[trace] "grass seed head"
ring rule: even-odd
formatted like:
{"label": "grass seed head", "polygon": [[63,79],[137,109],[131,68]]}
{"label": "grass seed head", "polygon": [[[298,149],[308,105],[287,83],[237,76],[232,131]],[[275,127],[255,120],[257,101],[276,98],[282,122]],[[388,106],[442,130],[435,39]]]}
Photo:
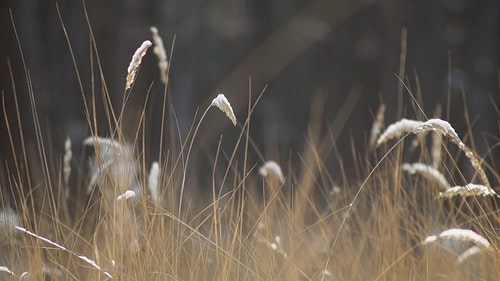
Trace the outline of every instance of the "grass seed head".
{"label": "grass seed head", "polygon": [[399,121],[390,125],[380,136],[377,141],[377,146],[382,145],[380,144],[384,143],[393,138],[401,136],[403,134],[407,133],[412,132],[418,127],[422,125],[421,121],[412,120],[403,118]]}
{"label": "grass seed head", "polygon": [[282,185],[285,181],[285,179],[282,171],[280,166],[276,162],[271,160],[272,161],[267,161],[259,170],[260,175],[264,177],[273,176],[279,179]]}
{"label": "grass seed head", "polygon": [[464,186],[454,186],[447,189],[443,192],[439,192],[438,198],[451,198],[459,195],[464,197],[477,196],[495,196],[496,194],[494,190],[486,186],[482,185],[469,183]]}
{"label": "grass seed head", "polygon": [[158,61],[158,66],[160,71],[161,77],[161,79],[163,83],[167,83],[168,78],[167,77],[168,67],[167,54],[164,46],[163,41],[156,27],[153,26],[149,28],[151,29],[154,45],[155,45],[153,49],[154,54],[158,57],[159,63]]}
{"label": "grass seed head", "polygon": [[427,165],[423,163],[414,163],[410,164],[405,162],[402,166],[402,170],[407,172],[411,174],[419,174],[428,179],[435,182],[439,183],[441,187],[445,190],[451,187],[451,186],[446,179],[442,173],[438,170],[431,166]]}
{"label": "grass seed head", "polygon": [[227,117],[231,120],[234,126],[238,125],[237,124],[237,121],[232,108],[231,105],[227,99],[223,94],[219,94],[216,98],[214,98],[211,104],[211,106],[215,106],[225,113]]}
{"label": "grass seed head", "polygon": [[71,141],[69,137],[67,137],[65,141],[64,147],[65,149],[65,153],[63,157],[63,176],[64,182],[68,187],[71,171],[72,150],[71,148]]}
{"label": "grass seed head", "polygon": [[477,246],[472,246],[466,250],[458,257],[456,262],[458,266],[460,264],[461,264],[467,259],[473,256],[482,252],[484,250]]}
{"label": "grass seed head", "polygon": [[437,118],[433,118],[435,119],[430,119],[423,123],[413,130],[413,133],[418,134],[422,132],[431,131],[436,131],[440,133],[445,136],[449,137],[453,142],[457,143],[461,142],[461,141],[458,135],[453,128],[450,123],[444,120]]}
{"label": "grass seed head", "polygon": [[118,196],[116,200],[119,201],[123,200],[127,200],[128,199],[136,196],[136,193],[135,192],[131,190],[126,190],[128,191],[124,191],[126,192]]}
{"label": "grass seed head", "polygon": [[128,90],[131,86],[134,83],[136,74],[140,66],[143,57],[146,53],[148,49],[152,44],[150,40],[145,40],[141,45],[135,52],[129,65],[127,69],[127,73],[125,90]]}
{"label": "grass seed head", "polygon": [[440,239],[448,239],[460,241],[464,241],[472,243],[482,249],[488,249],[491,245],[489,241],[485,238],[475,232],[471,230],[465,229],[452,228],[444,231],[437,235],[432,235],[427,237],[422,243],[424,245],[435,242]]}
{"label": "grass seed head", "polygon": [[158,184],[159,180],[160,170],[158,162],[153,162],[151,166],[150,171],[148,177],[148,188],[150,192],[151,196],[151,198],[155,203],[159,203],[159,186]]}
{"label": "grass seed head", "polygon": [[379,107],[374,121],[372,125],[370,136],[369,145],[372,149],[374,147],[378,137],[380,136],[382,129],[384,126],[384,117],[386,106],[386,105],[382,103]]}

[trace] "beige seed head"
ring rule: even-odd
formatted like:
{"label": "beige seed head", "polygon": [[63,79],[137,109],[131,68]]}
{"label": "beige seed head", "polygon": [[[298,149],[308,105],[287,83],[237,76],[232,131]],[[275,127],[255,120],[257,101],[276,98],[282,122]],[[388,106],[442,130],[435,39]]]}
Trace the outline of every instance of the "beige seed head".
{"label": "beige seed head", "polygon": [[437,235],[432,235],[427,237],[422,243],[424,245],[435,242],[439,239],[448,239],[460,241],[464,241],[472,243],[482,249],[488,249],[491,245],[489,241],[485,238],[475,232],[471,230],[465,229],[452,228],[444,231]]}
{"label": "beige seed head", "polygon": [[135,52],[129,65],[127,69],[127,73],[125,90],[128,90],[134,82],[135,81],[135,77],[141,63],[143,57],[146,53],[148,49],[152,44],[149,40],[145,40],[141,45]]}
{"label": "beige seed head", "polygon": [[371,133],[370,134],[369,145],[372,149],[374,147],[377,139],[381,133],[381,131],[384,126],[384,116],[386,107],[385,104],[381,104],[378,109],[375,119],[372,125]]}
{"label": "beige seed head", "polygon": [[399,121],[390,125],[382,134],[378,139],[376,145],[378,146],[383,143],[393,138],[398,137],[403,134],[407,133],[412,132],[418,127],[422,125],[422,122],[403,118]]}
{"label": "beige seed head", "polygon": [[211,106],[215,106],[225,113],[227,117],[231,120],[234,126],[238,125],[237,124],[236,118],[234,114],[233,110],[229,102],[226,97],[222,94],[220,94],[215,98],[214,98],[211,104]]}
{"label": "beige seed head", "polygon": [[267,161],[259,170],[260,175],[264,177],[268,177],[270,175],[274,176],[279,179],[282,184],[284,183],[285,179],[282,171],[280,166],[274,161]]}
{"label": "beige seed head", "polygon": [[65,185],[68,186],[71,172],[71,162],[72,156],[71,141],[69,137],[67,137],[64,145],[65,151],[65,153],[63,157],[63,177]]}
{"label": "beige seed head", "polygon": [[458,257],[456,262],[457,264],[461,264],[467,259],[473,256],[482,252],[483,251],[480,247],[476,246],[472,246],[466,250]]}
{"label": "beige seed head", "polygon": [[158,57],[159,63],[158,61],[158,66],[160,71],[161,77],[161,79],[163,83],[167,83],[168,80],[167,75],[168,68],[167,55],[161,36],[160,36],[157,28],[153,26],[150,29],[152,33],[154,45],[155,45],[153,49],[154,54]]}
{"label": "beige seed head", "polygon": [[116,200],[119,201],[123,200],[127,200],[128,199],[136,196],[136,193],[135,192],[131,190],[126,190],[128,191],[124,191],[126,192],[118,196]]}
{"label": "beige seed head", "polygon": [[464,186],[457,186],[451,187],[442,192],[439,193],[438,198],[450,198],[459,195],[464,197],[475,196],[492,196],[496,195],[495,191],[487,186],[476,184],[469,183]]}
{"label": "beige seed head", "polygon": [[453,128],[450,123],[444,120],[437,118],[433,118],[435,119],[430,119],[423,123],[412,131],[416,134],[423,132],[430,131],[436,131],[440,133],[445,136],[449,137],[452,141],[457,143],[461,141],[458,135]]}
{"label": "beige seed head", "polygon": [[159,180],[160,170],[158,162],[153,162],[151,166],[150,171],[148,177],[148,188],[150,192],[152,200],[156,203],[159,203],[159,193],[158,184]]}
{"label": "beige seed head", "polygon": [[402,166],[402,170],[407,172],[411,174],[419,174],[426,178],[426,179],[439,183],[442,189],[445,190],[451,187],[451,186],[446,179],[442,173],[433,167],[425,164],[423,163],[416,163],[410,164],[405,162]]}

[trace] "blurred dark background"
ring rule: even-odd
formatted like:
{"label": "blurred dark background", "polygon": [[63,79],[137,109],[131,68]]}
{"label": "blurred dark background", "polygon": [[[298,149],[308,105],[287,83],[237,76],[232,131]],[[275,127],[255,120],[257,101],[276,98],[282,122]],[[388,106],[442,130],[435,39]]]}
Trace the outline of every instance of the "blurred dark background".
{"label": "blurred dark background", "polygon": [[[134,51],[145,40],[151,38],[149,26],[157,26],[168,50],[173,46],[169,91],[183,134],[187,132],[198,105],[203,111],[219,90],[224,93],[233,105],[240,123],[244,123],[250,83],[254,99],[267,84],[266,92],[253,114],[252,138],[268,152],[267,158],[286,160],[292,151],[299,151],[305,139],[311,111],[322,111],[325,128],[331,128],[341,151],[349,151],[350,137],[363,144],[370,129],[374,115],[381,101],[387,104],[386,123],[391,123],[402,117],[423,118],[412,109],[410,96],[403,90],[402,101],[398,100],[400,64],[403,28],[407,28],[406,54],[404,74],[412,90],[417,93],[418,85],[423,98],[423,108],[428,116],[432,116],[437,104],[444,106],[442,116],[450,121],[462,137],[467,134],[464,107],[474,121],[473,129],[479,154],[485,153],[489,134],[499,138],[499,112],[494,108],[500,104],[499,75],[500,2],[455,0],[396,1],[274,0],[164,0],[84,1],[57,1],[71,43],[86,95],[103,93],[100,84],[92,85],[89,31],[84,10],[85,5],[96,42],[108,91],[117,103],[121,102],[127,66]],[[67,134],[78,144],[88,133],[79,85],[54,1],[8,0],[0,3],[0,88],[7,107],[0,123],[2,161],[10,156],[4,114],[16,121],[11,73],[14,78],[27,138],[34,139],[34,131],[29,129],[31,112],[22,62],[13,27],[14,22],[29,72],[41,122],[50,134],[52,143],[62,144]],[[163,89],[157,67],[157,60],[151,50],[144,60],[128,107],[125,122],[128,135],[132,137],[145,95],[152,82],[148,122],[153,123],[160,118]],[[221,133],[232,143],[239,132],[220,114],[210,113],[201,129],[200,142],[214,147]],[[323,109],[313,106],[315,96],[318,100]],[[152,139],[157,138],[158,130],[151,130]],[[103,125],[101,135],[109,134]]]}

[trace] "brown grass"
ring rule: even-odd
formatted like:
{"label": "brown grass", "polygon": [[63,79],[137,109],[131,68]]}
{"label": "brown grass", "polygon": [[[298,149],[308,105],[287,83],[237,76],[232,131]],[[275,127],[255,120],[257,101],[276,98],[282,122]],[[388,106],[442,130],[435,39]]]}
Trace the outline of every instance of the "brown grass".
{"label": "brown grass", "polygon": [[[400,169],[407,151],[404,144],[409,134],[390,147],[378,147],[374,154],[383,155],[371,161],[355,161],[358,177],[334,176],[325,163],[335,144],[331,141],[320,138],[321,132],[314,129],[317,120],[311,120],[311,129],[297,165],[282,162],[287,176],[281,181],[263,180],[255,168],[258,163],[248,163],[248,154],[261,155],[260,148],[250,146],[249,125],[257,100],[250,96],[247,116],[240,127],[230,127],[240,133],[232,150],[226,151],[220,142],[212,144],[213,150],[204,152],[213,160],[210,171],[198,171],[189,165],[191,158],[196,159],[196,133],[203,120],[203,115],[187,135],[178,135],[180,144],[165,148],[157,158],[157,167],[151,169],[143,156],[146,152],[145,146],[164,142],[160,139],[143,145],[146,133],[144,128],[145,108],[134,137],[127,140],[121,126],[123,108],[116,113],[108,102],[104,103],[107,120],[97,120],[95,104],[87,102],[96,98],[81,92],[91,137],[85,142],[95,147],[90,174],[83,173],[85,164],[71,161],[72,171],[80,171],[79,181],[66,183],[68,156],[50,155],[45,151],[44,128],[39,124],[34,91],[29,94],[38,139],[34,147],[25,141],[22,134],[9,131],[13,160],[2,174],[6,187],[16,200],[11,207],[22,222],[4,218],[0,224],[1,243],[0,254],[0,277],[19,279],[29,275],[31,280],[106,280],[110,279],[121,280],[496,280],[500,274],[500,267],[498,222],[500,218],[495,199],[491,197],[436,199],[439,189],[426,187],[434,183],[423,177],[410,177]],[[421,243],[430,235],[454,228],[474,230],[474,234],[488,242],[488,251],[466,251],[470,246],[470,240],[461,239],[448,243]],[[447,175],[461,174],[452,152],[457,146],[449,146],[441,157]],[[423,144],[419,162],[431,164],[432,152]],[[211,185],[197,188],[195,179],[208,176]],[[117,201],[117,196],[134,189],[136,197]],[[108,138],[100,138],[96,132],[103,131],[99,124],[107,124]],[[5,123],[11,128],[24,119],[14,120],[4,115]],[[89,196],[82,190],[91,180],[93,174],[95,179]],[[488,163],[496,183],[500,177],[495,172],[496,163]],[[410,132],[423,123],[419,121],[407,128],[403,132]],[[378,139],[401,137],[400,133],[393,132]],[[373,155],[356,155],[354,159],[373,159]],[[74,184],[70,197],[66,196],[68,184]],[[224,111],[235,123],[234,112]],[[467,253],[476,255],[474,259],[465,259]],[[112,98],[104,91],[106,102]],[[127,106],[125,98],[122,107]]]}

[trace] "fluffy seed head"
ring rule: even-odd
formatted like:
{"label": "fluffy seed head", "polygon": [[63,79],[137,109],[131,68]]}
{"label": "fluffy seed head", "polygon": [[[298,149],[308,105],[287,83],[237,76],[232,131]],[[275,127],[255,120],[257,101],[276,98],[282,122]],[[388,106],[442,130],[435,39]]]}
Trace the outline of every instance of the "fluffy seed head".
{"label": "fluffy seed head", "polygon": [[412,132],[418,127],[422,125],[422,122],[403,118],[399,121],[390,125],[382,134],[378,139],[376,145],[378,146],[383,143],[393,138],[398,137],[403,134],[407,133]]}
{"label": "fluffy seed head", "polygon": [[486,249],[490,247],[490,242],[485,238],[475,232],[471,230],[465,229],[452,228],[444,231],[437,235],[433,235],[429,236],[424,240],[422,244],[426,244],[437,241],[439,239],[449,239],[461,241],[466,241],[474,244],[482,249]]}
{"label": "fluffy seed head", "polygon": [[63,157],[63,176],[64,182],[68,187],[71,171],[71,162],[72,156],[71,141],[69,137],[67,137],[64,145],[65,149],[65,153]]}
{"label": "fluffy seed head", "polygon": [[385,104],[381,104],[378,109],[377,114],[374,121],[372,125],[371,133],[370,134],[369,145],[372,149],[375,145],[376,141],[379,136],[384,125],[384,115],[386,107]]}
{"label": "fluffy seed head", "polygon": [[167,56],[163,41],[156,27],[153,26],[149,28],[151,29],[154,45],[155,45],[153,49],[154,54],[158,57],[159,63],[158,61],[158,66],[160,71],[161,77],[161,79],[163,83],[167,83],[167,75],[168,67]]}
{"label": "fluffy seed head", "polygon": [[159,193],[158,184],[159,180],[160,170],[158,162],[153,162],[151,166],[148,178],[148,188],[150,192],[152,200],[156,203],[160,202],[159,201]]}
{"label": "fluffy seed head", "polygon": [[136,196],[136,193],[135,192],[131,190],[126,190],[128,191],[124,191],[126,192],[118,196],[116,200],[119,201],[123,200],[127,200],[128,199]]}
{"label": "fluffy seed head", "polygon": [[416,163],[410,164],[405,162],[402,166],[402,170],[407,172],[411,174],[419,174],[421,175],[429,180],[434,181],[440,184],[441,188],[445,190],[451,187],[451,186],[446,179],[443,174],[433,167],[422,163]]}
{"label": "fluffy seed head", "polygon": [[484,250],[477,246],[472,246],[466,250],[458,257],[456,262],[457,264],[461,264],[467,259],[473,256],[482,252]]}
{"label": "fluffy seed head", "polygon": [[435,119],[430,119],[423,123],[412,131],[416,134],[423,132],[430,131],[436,131],[442,134],[443,135],[448,137],[453,141],[457,143],[461,141],[458,135],[453,128],[450,123],[444,120],[437,118],[433,118]]}
{"label": "fluffy seed head", "polygon": [[234,114],[233,110],[229,102],[226,97],[222,94],[220,94],[215,98],[214,98],[211,104],[211,106],[215,106],[225,113],[227,117],[231,120],[234,126],[238,125],[237,124],[236,118]]}
{"label": "fluffy seed head", "polygon": [[146,53],[148,49],[152,44],[150,40],[145,40],[141,45],[135,52],[129,65],[127,69],[127,73],[125,90],[128,90],[131,86],[135,80],[135,77],[141,63],[143,57]]}
{"label": "fluffy seed head", "polygon": [[260,175],[264,177],[268,177],[270,175],[274,176],[279,179],[282,184],[284,183],[285,179],[280,166],[274,161],[267,161],[259,170]]}
{"label": "fluffy seed head", "polygon": [[442,192],[439,193],[438,198],[450,198],[455,196],[460,195],[464,197],[475,196],[492,196],[496,195],[495,191],[487,186],[476,184],[469,183],[464,186],[457,186],[451,187]]}

